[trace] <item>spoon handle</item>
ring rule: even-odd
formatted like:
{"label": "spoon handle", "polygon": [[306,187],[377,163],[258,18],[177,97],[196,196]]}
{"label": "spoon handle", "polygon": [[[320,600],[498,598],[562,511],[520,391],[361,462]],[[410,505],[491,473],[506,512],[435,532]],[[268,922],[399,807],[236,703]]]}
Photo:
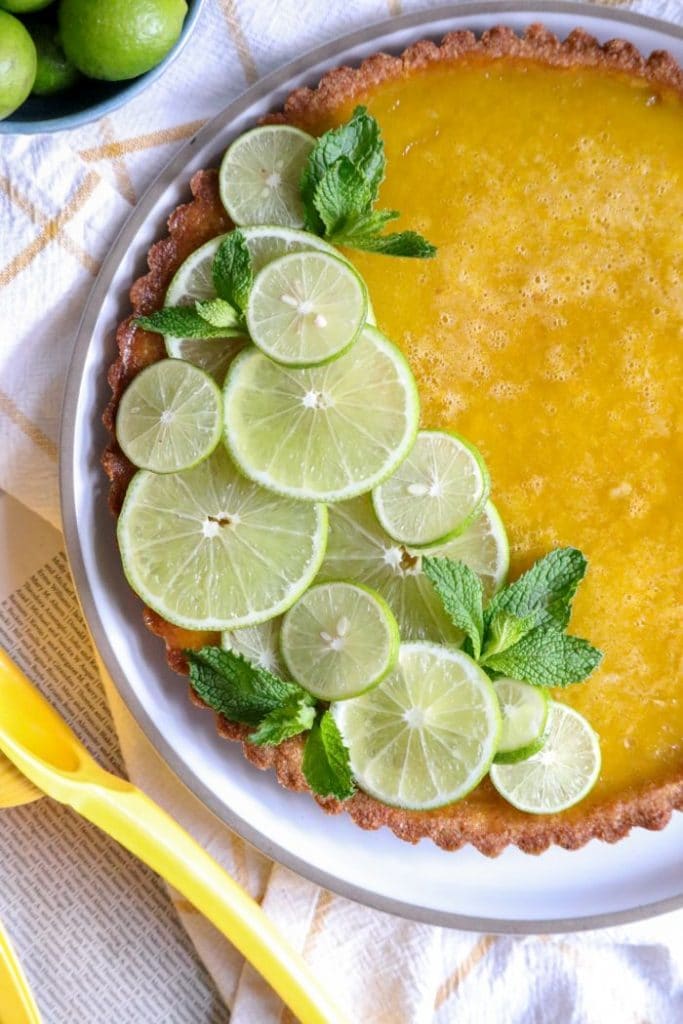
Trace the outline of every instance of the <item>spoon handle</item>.
{"label": "spoon handle", "polygon": [[303,1024],[348,1024],[347,1020],[331,1002],[303,959],[288,943],[255,901],[172,818],[140,790],[107,773],[102,773],[102,782],[73,787],[72,798],[68,801],[77,812],[104,830],[171,884],[214,924],[263,976]]}
{"label": "spoon handle", "polygon": [[0,921],[0,1021],[10,1024],[41,1024],[41,1019],[28,984],[8,936]]}

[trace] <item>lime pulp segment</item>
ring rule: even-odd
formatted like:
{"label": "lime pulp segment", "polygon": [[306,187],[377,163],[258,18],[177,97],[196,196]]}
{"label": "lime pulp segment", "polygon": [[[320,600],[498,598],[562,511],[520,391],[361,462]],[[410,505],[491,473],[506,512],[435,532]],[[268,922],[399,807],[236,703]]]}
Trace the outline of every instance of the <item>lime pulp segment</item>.
{"label": "lime pulp segment", "polygon": [[502,719],[501,735],[495,759],[495,763],[515,763],[532,755],[540,750],[545,741],[545,731],[549,705],[549,698],[545,689],[505,677],[494,680],[493,685],[501,707]]}
{"label": "lime pulp segment", "polygon": [[438,430],[424,430],[419,432],[414,445],[407,457],[392,475],[373,491],[373,501],[377,517],[386,531],[399,542],[419,546],[443,542],[460,533],[481,513],[490,489],[489,475],[481,455],[472,445],[450,432]]}
{"label": "lime pulp segment", "polygon": [[191,467],[210,455],[219,442],[222,431],[222,405],[220,389],[208,375],[194,365],[178,360],[168,359],[153,363],[136,376],[122,396],[117,415],[116,434],[121,449],[134,465],[158,473],[177,472]]}
{"label": "lime pulp segment", "polygon": [[366,321],[367,307],[367,291],[359,275],[348,263],[323,252],[301,252],[283,256],[266,265],[255,278],[249,299],[246,316],[250,337],[266,355],[284,365],[302,367],[324,363],[339,356],[352,345]]}
{"label": "lime pulp segment", "polygon": [[[329,506],[330,527],[327,550],[319,575],[320,580],[351,579],[374,588],[384,597],[397,619],[403,641],[431,641],[436,643],[459,644],[463,637],[447,615],[431,583],[422,572],[421,552],[395,542],[381,527],[375,516],[370,496],[366,494],[349,501]],[[492,503],[488,502],[482,514],[461,536],[445,545],[430,550],[430,554],[449,557],[466,562],[481,578],[487,597],[492,595],[505,580],[508,562],[508,546],[503,525]]]}
{"label": "lime pulp segment", "polygon": [[409,366],[398,349],[375,329],[366,326],[350,352],[324,366],[294,370],[278,365],[255,348],[246,349],[232,364],[224,388],[225,441],[237,465],[249,478],[275,492],[306,501],[339,501],[367,491],[396,468],[411,448],[418,427],[419,403],[417,388]]}
{"label": "lime pulp segment", "polygon": [[310,135],[293,126],[271,125],[256,128],[241,135],[228,148],[223,158],[219,173],[219,185],[221,200],[230,217],[238,225],[273,224],[299,228],[304,224],[303,207],[300,191],[300,181],[309,156],[316,142]]}
{"label": "lime pulp segment", "polygon": [[387,604],[379,595],[368,588],[349,582],[334,582],[312,586],[285,615],[281,635],[281,652],[292,678],[320,700],[342,700],[356,696],[378,684],[395,665],[399,649],[399,633],[397,624]]}
{"label": "lime pulp segment", "polygon": [[590,792],[598,778],[601,766],[601,754],[597,735],[583,716],[569,706],[551,700],[546,729],[546,739],[541,750],[529,758],[513,764],[493,764],[490,774],[491,781],[501,795],[516,808],[527,813],[542,814],[558,813],[575,805]]}
{"label": "lime pulp segment", "polygon": [[281,614],[305,591],[319,568],[326,544],[327,520],[325,506],[296,502],[276,496],[246,480],[233,465],[222,445],[208,459],[186,472],[161,476],[141,470],[130,483],[118,525],[118,537],[124,569],[131,587],[151,607],[170,622],[191,630],[221,630],[253,625]]}
{"label": "lime pulp segment", "polygon": [[333,704],[333,714],[349,751],[351,767],[359,786],[367,793],[385,803],[407,809],[426,810],[443,806],[462,798],[476,786],[488,770],[497,745],[500,728],[499,705],[491,684],[485,673],[463,652],[431,644],[417,643],[401,645],[398,665],[379,685],[362,696]]}

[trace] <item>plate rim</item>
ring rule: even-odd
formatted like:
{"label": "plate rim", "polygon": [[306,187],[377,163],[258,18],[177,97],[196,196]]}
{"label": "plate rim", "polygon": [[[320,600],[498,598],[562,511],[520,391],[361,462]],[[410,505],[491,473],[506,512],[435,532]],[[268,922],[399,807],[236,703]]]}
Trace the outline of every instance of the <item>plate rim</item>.
{"label": "plate rim", "polygon": [[111,246],[85,304],[76,335],[65,384],[59,438],[59,477],[61,514],[67,556],[81,608],[99,656],[120,697],[142,731],[180,783],[222,822],[262,853],[305,878],[345,898],[400,917],[442,927],[497,934],[544,934],[585,931],[648,919],[683,907],[683,893],[621,910],[568,918],[528,919],[499,919],[438,910],[385,895],[341,879],[280,846],[219,800],[212,789],[190,771],[172,745],[150,717],[120,667],[98,611],[88,578],[78,530],[78,508],[75,484],[76,414],[92,331],[118,265],[118,254],[138,232],[157,196],[182,174],[188,151],[210,139],[255,102],[273,96],[290,80],[323,63],[333,67],[340,55],[392,32],[403,33],[414,29],[433,34],[435,25],[449,18],[488,16],[525,16],[564,15],[587,21],[598,18],[616,25],[641,27],[683,42],[683,27],[640,13],[571,0],[466,0],[383,19],[331,40],[272,71],[235,98],[182,145],[147,188]]}

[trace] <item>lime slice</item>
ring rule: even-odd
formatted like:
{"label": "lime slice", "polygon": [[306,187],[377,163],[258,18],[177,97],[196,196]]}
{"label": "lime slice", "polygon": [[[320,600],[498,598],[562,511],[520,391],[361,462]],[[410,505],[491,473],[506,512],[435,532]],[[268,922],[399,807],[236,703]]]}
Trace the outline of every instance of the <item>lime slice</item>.
{"label": "lime slice", "polygon": [[464,562],[480,576],[483,584],[486,599],[490,598],[505,582],[509,567],[509,547],[505,527],[499,514],[493,503],[489,500],[484,507],[482,514],[460,535],[444,544],[420,549],[421,554],[441,556]]}
{"label": "lime slice", "polygon": [[304,592],[317,572],[326,545],[327,517],[324,506],[295,502],[277,497],[245,480],[230,460],[222,445],[210,457],[195,468],[180,473],[160,476],[141,470],[130,483],[118,525],[118,539],[126,575],[132,588],[153,609],[170,622],[192,630],[222,630],[257,624],[284,612]]}
{"label": "lime slice", "polygon": [[280,655],[280,635],[282,618],[278,617],[257,625],[230,631],[223,632],[221,642],[224,649],[232,650],[241,655],[253,664],[266,669],[281,679],[290,679]]}
{"label": "lime slice", "polygon": [[545,731],[549,705],[549,698],[545,689],[505,677],[494,681],[493,685],[501,707],[503,723],[495,763],[510,764],[526,759],[536,753],[543,747],[545,740]]}
{"label": "lime slice", "polygon": [[419,546],[443,542],[461,533],[481,513],[490,489],[490,479],[483,459],[476,448],[453,433],[434,430],[420,431],[410,453],[390,478],[373,491],[373,503],[377,517],[387,533],[399,542]]}
{"label": "lime slice", "polygon": [[551,701],[548,716],[545,741],[541,750],[527,759],[514,764],[496,764],[491,767],[490,777],[494,786],[504,798],[519,810],[536,814],[557,813],[573,806],[580,801],[590,792],[598,778],[601,766],[601,755],[598,737],[585,718],[569,706]]}
{"label": "lime slice", "polygon": [[[454,626],[446,614],[432,585],[422,572],[420,552],[397,543],[382,529],[375,516],[369,494],[332,506],[329,510],[330,529],[326,554],[319,575],[320,580],[350,579],[373,587],[385,598],[398,621],[402,639],[406,641],[428,640],[439,643],[458,644],[462,642],[462,634]],[[488,597],[503,583],[507,569],[507,543],[501,521],[490,501],[481,516],[458,540],[429,552],[463,560],[479,575]]]}
{"label": "lime slice", "polygon": [[350,348],[366,321],[367,305],[367,291],[359,275],[348,263],[323,252],[290,253],[269,263],[256,275],[250,295],[246,315],[249,334],[260,350],[279,363],[294,367],[309,366],[329,362]]}
{"label": "lime slice", "polygon": [[[324,240],[306,232],[278,226],[257,226],[242,229],[252,260],[252,270],[255,275],[271,261],[288,253],[310,251],[326,252],[348,263],[340,252]],[[179,268],[170,284],[165,297],[165,306],[190,305],[216,296],[211,269],[214,256],[225,235],[220,235],[206,243],[190,255]],[[184,359],[203,368],[222,384],[232,359],[244,347],[245,339],[232,337],[224,339],[181,339],[165,336],[165,345],[169,356]],[[374,316],[368,300],[367,322],[374,324]]]}
{"label": "lime slice", "polygon": [[406,361],[398,349],[375,329],[366,325],[352,351],[322,367],[294,370],[278,365],[255,348],[244,350],[231,366],[224,389],[225,440],[237,464],[249,478],[273,491],[306,501],[337,501],[367,491],[396,468],[412,446],[418,425],[419,401],[416,384]]}
{"label": "lime slice", "polygon": [[220,200],[236,225],[274,224],[299,228],[304,224],[303,207],[300,191],[300,179],[316,140],[296,127],[280,125],[270,125],[256,128],[241,135],[228,148],[221,163],[219,175]]}
{"label": "lime slice", "polygon": [[320,700],[344,700],[358,695],[377,685],[395,666],[399,650],[399,633],[396,621],[385,601],[371,589],[348,582],[333,582],[314,586],[306,592],[284,617],[281,635],[281,652],[292,678]]}
{"label": "lime slice", "polygon": [[152,364],[137,375],[124,393],[117,412],[116,435],[121,449],[134,465],[158,473],[171,473],[190,468],[209,456],[219,443],[222,431],[222,406],[220,389],[206,373],[195,366],[179,360],[167,359]]}
{"label": "lime slice", "polygon": [[500,710],[492,685],[485,673],[463,652],[431,644],[416,643],[401,645],[398,666],[376,688],[355,699],[334,704],[332,712],[349,751],[352,771],[361,789],[384,803],[414,810],[426,810],[444,806],[462,798],[476,786],[488,770],[495,752],[500,730]]}

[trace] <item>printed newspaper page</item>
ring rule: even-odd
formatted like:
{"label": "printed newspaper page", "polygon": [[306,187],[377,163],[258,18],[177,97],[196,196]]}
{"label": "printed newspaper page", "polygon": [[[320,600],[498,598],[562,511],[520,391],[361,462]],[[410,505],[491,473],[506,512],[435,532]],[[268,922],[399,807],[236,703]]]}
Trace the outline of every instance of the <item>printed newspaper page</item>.
{"label": "printed newspaper page", "polygon": [[[109,838],[62,806],[46,798],[27,805],[0,811],[0,917],[14,942],[46,1024],[225,1024],[229,1015],[177,917],[162,881]],[[9,496],[0,494],[0,643],[68,720],[101,764],[119,774],[125,774],[118,743],[93,656],[88,634],[76,599],[60,534]]]}

